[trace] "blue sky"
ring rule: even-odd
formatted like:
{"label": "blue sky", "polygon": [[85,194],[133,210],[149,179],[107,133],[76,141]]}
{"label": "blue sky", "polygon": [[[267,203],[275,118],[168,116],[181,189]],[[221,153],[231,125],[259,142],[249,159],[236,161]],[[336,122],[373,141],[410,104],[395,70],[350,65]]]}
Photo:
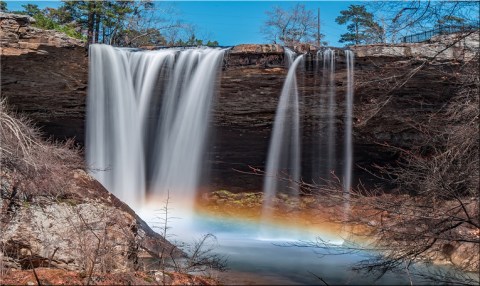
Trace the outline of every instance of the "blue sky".
{"label": "blue sky", "polygon": [[[184,21],[195,25],[199,37],[207,38],[218,41],[220,45],[228,46],[246,43],[266,43],[267,41],[261,32],[261,28],[266,18],[265,12],[275,6],[280,6],[284,8],[288,8],[299,2],[295,1],[284,1],[280,2],[276,1],[155,1],[162,5],[172,5],[177,12],[178,18]],[[346,27],[336,24],[335,19],[340,13],[341,10],[347,9],[349,5],[359,3],[351,1],[298,1],[305,4],[306,8],[316,11],[320,7],[321,31],[325,36],[325,40],[332,46],[344,46],[337,42],[341,34],[346,32]],[[40,8],[51,7],[55,8],[62,3],[58,1],[7,1],[9,10],[20,10],[22,5],[28,3],[38,4]]]}

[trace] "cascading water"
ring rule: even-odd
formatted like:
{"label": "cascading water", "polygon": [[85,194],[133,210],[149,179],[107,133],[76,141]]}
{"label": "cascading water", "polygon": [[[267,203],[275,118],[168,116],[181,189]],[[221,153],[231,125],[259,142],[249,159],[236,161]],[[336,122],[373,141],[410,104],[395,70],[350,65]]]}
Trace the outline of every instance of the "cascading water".
{"label": "cascading water", "polygon": [[[299,104],[296,75],[296,69],[303,58],[303,54],[294,60],[291,64],[286,78],[278,104],[269,147],[263,189],[264,198],[262,215],[265,220],[271,215],[271,207],[276,193],[280,191],[287,192],[294,196],[298,195],[298,182],[300,178],[300,134],[299,111]],[[286,176],[290,177],[290,182],[285,183],[279,179]],[[291,59],[287,49],[286,51],[286,57]]]}
{"label": "cascading water", "polygon": [[[182,83],[189,83],[181,88],[181,95],[176,103],[172,100],[165,105],[165,114],[170,110],[176,110],[176,114],[171,114],[171,118],[165,117],[170,126],[164,126],[160,132],[161,150],[158,157],[160,161],[156,175],[153,179],[153,183],[156,189],[162,192],[175,189],[175,196],[181,199],[185,205],[192,204],[201,173],[202,162],[208,129],[216,76],[223,57],[223,51],[209,49],[207,50],[196,50],[190,51],[185,62],[187,66],[174,71],[174,77],[180,77],[184,71],[183,76],[188,76]],[[170,92],[175,93],[173,88]]]}
{"label": "cascading water", "polygon": [[286,47],[285,46],[284,51],[285,64],[287,68],[291,67],[292,63],[293,64],[296,54],[294,51]]}
{"label": "cascading water", "polygon": [[334,50],[328,49],[324,51],[323,58],[323,73],[325,81],[326,87],[326,92],[328,99],[327,127],[327,147],[326,151],[327,165],[327,171],[326,178],[330,180],[330,172],[335,169],[336,161],[336,152],[335,148],[336,130],[335,120],[336,112],[336,103],[335,99],[336,95],[335,82],[335,54]]}
{"label": "cascading water", "polygon": [[352,166],[352,147],[352,122],[353,100],[354,74],[354,53],[346,49],[345,54],[347,70],[347,86],[346,99],[345,122],[344,147],[345,152],[344,157],[344,192],[348,195],[350,191],[351,186]]}
{"label": "cascading water", "polygon": [[318,61],[322,61],[322,75],[320,87],[320,93],[318,97],[319,101],[319,120],[318,125],[321,130],[327,130],[318,133],[318,149],[314,154],[318,154],[319,158],[318,163],[312,167],[315,172],[316,172],[312,178],[315,183],[320,183],[324,180],[331,181],[331,172],[335,170],[336,164],[336,110],[335,66],[335,51],[331,49],[317,51],[317,57]]}
{"label": "cascading water", "polygon": [[[88,164],[94,177],[119,198],[135,208],[143,203],[148,188],[153,194],[164,195],[168,190],[172,198],[191,204],[195,196],[201,168],[201,160],[204,150],[216,78],[225,50],[204,48],[186,50],[170,49],[155,51],[139,51],[102,45],[90,45],[90,60],[86,150]],[[159,81],[160,75],[165,81]]]}

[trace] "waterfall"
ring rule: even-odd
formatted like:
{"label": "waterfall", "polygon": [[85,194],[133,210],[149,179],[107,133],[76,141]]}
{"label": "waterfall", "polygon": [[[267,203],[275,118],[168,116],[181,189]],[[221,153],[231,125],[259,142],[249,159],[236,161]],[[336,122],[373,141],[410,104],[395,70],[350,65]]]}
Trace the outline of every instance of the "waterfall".
{"label": "waterfall", "polygon": [[155,194],[164,195],[167,190],[175,198],[193,202],[198,184],[201,167],[201,163],[208,131],[208,124],[216,79],[225,50],[207,48],[183,50],[175,49],[168,49],[156,51],[144,51],[93,44],[89,50],[89,86],[87,104],[86,158],[90,173],[107,189],[129,205],[135,207],[142,205],[148,190]]}
{"label": "waterfall", "polygon": [[296,54],[294,51],[286,47],[284,47],[284,52],[285,64],[286,68],[289,68],[293,64]]}
{"label": "waterfall", "polygon": [[[294,196],[298,195],[298,182],[300,178],[300,133],[298,93],[296,75],[296,69],[303,57],[303,54],[294,60],[289,69],[281,94],[277,108],[271,137],[268,152],[266,171],[264,179],[263,191],[264,195],[263,210],[263,216],[268,218],[272,206],[273,200],[277,192],[282,191],[290,193]],[[280,178],[285,176],[289,177],[291,181],[280,185]]]}
{"label": "waterfall", "polygon": [[326,88],[326,94],[328,98],[327,128],[327,147],[326,151],[327,165],[327,169],[326,178],[331,179],[330,172],[334,170],[336,165],[336,152],[335,148],[336,130],[335,120],[336,114],[336,106],[335,95],[336,91],[335,86],[335,54],[334,50],[328,49],[324,51],[323,58],[323,75],[325,80]]}
{"label": "waterfall", "polygon": [[[205,50],[194,50],[185,52],[185,57],[179,59],[179,64],[174,69],[174,85],[184,82],[182,86],[171,86],[167,92],[174,94],[179,89],[181,97],[168,97],[163,111],[165,124],[161,128],[160,146],[158,171],[153,179],[153,183],[157,192],[164,192],[168,190],[175,190],[175,196],[182,199],[186,204],[193,202],[195,193],[191,191],[197,188],[201,173],[202,163],[210,117],[210,113],[214,91],[216,74],[223,58],[223,51],[209,49]],[[175,115],[170,110],[176,110]]]}
{"label": "waterfall", "polygon": [[354,52],[347,50],[345,52],[347,71],[347,87],[346,98],[345,123],[344,146],[345,153],[344,156],[344,193],[349,194],[351,186],[352,168],[352,156],[353,158],[352,149],[352,117],[353,101],[354,79]]}

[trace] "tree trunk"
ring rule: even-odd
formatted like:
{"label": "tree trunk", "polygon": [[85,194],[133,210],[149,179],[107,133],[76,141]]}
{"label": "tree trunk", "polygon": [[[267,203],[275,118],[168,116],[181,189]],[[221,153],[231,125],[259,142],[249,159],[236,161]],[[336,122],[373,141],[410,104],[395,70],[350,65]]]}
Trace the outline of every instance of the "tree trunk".
{"label": "tree trunk", "polygon": [[97,43],[99,42],[100,26],[101,17],[101,13],[100,9],[102,4],[101,2],[96,2],[96,9],[95,26],[95,33],[94,31],[95,37],[95,43]]}
{"label": "tree trunk", "polygon": [[93,42],[94,22],[95,18],[94,3],[95,2],[91,1],[88,4],[88,13],[87,32],[87,46]]}
{"label": "tree trunk", "polygon": [[359,22],[358,16],[355,22],[355,44],[358,45],[359,43],[359,33],[358,20]]}

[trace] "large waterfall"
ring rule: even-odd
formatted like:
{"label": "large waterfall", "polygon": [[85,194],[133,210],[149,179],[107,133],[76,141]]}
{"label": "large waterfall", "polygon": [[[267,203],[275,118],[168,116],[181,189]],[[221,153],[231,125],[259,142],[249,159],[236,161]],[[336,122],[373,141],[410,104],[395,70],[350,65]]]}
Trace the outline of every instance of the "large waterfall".
{"label": "large waterfall", "polygon": [[148,189],[153,195],[165,195],[167,191],[175,199],[190,203],[194,200],[199,181],[202,160],[208,132],[208,125],[216,80],[225,50],[205,48],[181,50],[177,49],[169,49],[154,51],[141,51],[101,45],[91,45],[90,50],[88,111],[87,118],[87,139],[86,144],[87,162],[93,176],[115,195],[133,207],[143,204]]}

